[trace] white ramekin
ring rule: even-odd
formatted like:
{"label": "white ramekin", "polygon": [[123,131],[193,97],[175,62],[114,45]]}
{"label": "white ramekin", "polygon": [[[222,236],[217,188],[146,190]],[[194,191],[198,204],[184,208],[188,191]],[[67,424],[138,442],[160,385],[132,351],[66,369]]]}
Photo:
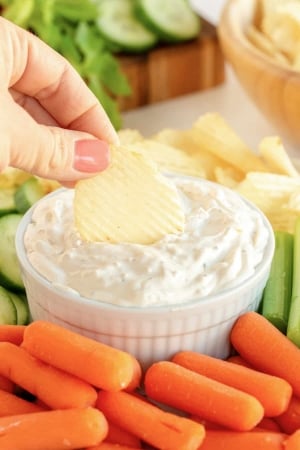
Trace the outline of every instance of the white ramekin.
{"label": "white ramekin", "polygon": [[[269,235],[262,262],[258,265],[253,276],[235,287],[201,299],[194,299],[190,302],[181,305],[152,307],[126,307],[111,305],[104,302],[92,300],[58,289],[38,273],[29,262],[24,245],[24,234],[28,225],[31,221],[34,206],[24,216],[18,228],[16,238],[16,248],[33,321],[40,319],[51,321],[89,337],[129,352],[138,358],[145,368],[155,361],[167,359],[176,352],[180,350],[190,350],[197,351],[221,358],[226,358],[230,351],[229,334],[233,324],[239,315],[249,310],[254,310],[258,308],[269,273],[274,251],[274,233],[267,219],[261,214]],[[249,205],[257,210],[255,206]]]}

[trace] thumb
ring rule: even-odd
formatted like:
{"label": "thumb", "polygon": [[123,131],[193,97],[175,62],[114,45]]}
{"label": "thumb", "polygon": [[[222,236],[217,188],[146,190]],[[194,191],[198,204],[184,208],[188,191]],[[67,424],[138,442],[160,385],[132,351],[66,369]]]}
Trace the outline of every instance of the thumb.
{"label": "thumb", "polygon": [[47,126],[39,124],[19,106],[15,104],[13,114],[6,114],[6,126],[0,126],[0,137],[2,141],[0,159],[0,170],[9,165],[44,178],[53,179],[63,182],[74,181],[85,178],[105,169],[108,165],[110,153],[108,144],[104,141],[97,139],[88,133],[51,126]]}
{"label": "thumb", "polygon": [[11,153],[10,165],[45,178],[55,179],[61,181],[75,181],[79,179],[86,178],[103,170],[109,165],[109,149],[108,144],[104,141],[98,140],[89,134],[77,131],[68,130],[57,127],[49,127],[42,125],[37,125],[37,131],[31,139],[24,141],[23,145],[17,148],[13,145]]}

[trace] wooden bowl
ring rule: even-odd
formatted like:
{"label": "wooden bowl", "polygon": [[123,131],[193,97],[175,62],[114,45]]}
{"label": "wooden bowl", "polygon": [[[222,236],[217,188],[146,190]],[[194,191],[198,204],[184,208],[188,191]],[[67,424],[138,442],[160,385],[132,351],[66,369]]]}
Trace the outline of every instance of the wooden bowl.
{"label": "wooden bowl", "polygon": [[[225,57],[233,68],[240,83],[253,101],[265,116],[278,130],[279,135],[297,147],[300,143],[300,73],[281,66],[253,45],[247,38],[245,32],[247,26],[255,21],[258,10],[258,4],[256,0],[228,0],[223,10],[218,29],[218,34]],[[240,108],[237,103],[236,107],[237,115]]]}

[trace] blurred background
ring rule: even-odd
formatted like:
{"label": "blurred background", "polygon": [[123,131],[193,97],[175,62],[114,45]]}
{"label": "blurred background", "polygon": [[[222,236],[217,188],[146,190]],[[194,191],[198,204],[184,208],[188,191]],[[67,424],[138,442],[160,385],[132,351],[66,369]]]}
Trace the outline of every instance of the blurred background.
{"label": "blurred background", "polygon": [[[190,0],[191,10],[196,11],[200,24],[199,28],[187,25],[187,30],[194,28],[194,34],[175,36],[153,26],[143,12],[138,14],[139,24],[133,23],[132,18],[124,25],[124,13],[128,20],[128,10],[131,0],[117,1],[118,6],[122,4],[122,11],[116,14],[111,7],[116,0],[0,0],[3,15],[23,27],[31,30],[68,59],[82,76],[103,105],[116,128],[137,128],[144,136],[149,136],[164,128],[187,128],[202,114],[208,112],[219,112],[254,150],[261,138],[276,131],[265,117],[246,95],[224,58],[217,34],[218,23],[226,0]],[[298,152],[290,144],[288,149],[291,154]],[[131,31],[133,26],[136,34],[133,40]],[[141,25],[148,30],[140,30]],[[122,27],[116,32],[118,26]]]}

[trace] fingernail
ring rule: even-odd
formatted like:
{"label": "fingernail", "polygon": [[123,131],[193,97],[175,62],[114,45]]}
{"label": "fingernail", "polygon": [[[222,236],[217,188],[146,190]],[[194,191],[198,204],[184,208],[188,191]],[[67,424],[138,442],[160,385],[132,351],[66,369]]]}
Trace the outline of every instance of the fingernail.
{"label": "fingernail", "polygon": [[75,142],[74,163],[73,167],[78,171],[83,172],[88,172],[92,173],[104,170],[109,164],[110,160],[110,155],[109,148],[108,144],[104,141],[98,140],[80,140]]}

